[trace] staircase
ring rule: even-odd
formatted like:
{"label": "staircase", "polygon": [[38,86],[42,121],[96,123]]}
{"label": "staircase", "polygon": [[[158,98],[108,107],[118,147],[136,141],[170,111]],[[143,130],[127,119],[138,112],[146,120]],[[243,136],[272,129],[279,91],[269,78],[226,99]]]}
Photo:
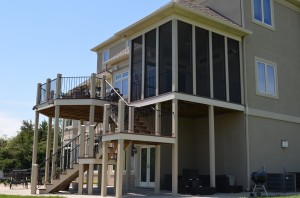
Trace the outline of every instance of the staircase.
{"label": "staircase", "polygon": [[[46,183],[37,190],[39,190],[39,194],[45,194],[57,192],[61,190],[70,185],[71,182],[76,179],[79,175],[79,164],[73,164],[73,168],[68,168],[67,170],[60,174],[58,179],[52,179],[51,183]],[[88,165],[84,165],[84,171],[88,170]]]}

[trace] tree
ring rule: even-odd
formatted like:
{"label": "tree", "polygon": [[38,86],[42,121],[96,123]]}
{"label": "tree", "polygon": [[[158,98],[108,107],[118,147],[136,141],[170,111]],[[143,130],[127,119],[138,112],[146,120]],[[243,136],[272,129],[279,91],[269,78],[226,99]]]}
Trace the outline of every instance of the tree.
{"label": "tree", "polygon": [[[0,169],[2,169],[6,172],[13,169],[30,169],[32,161],[32,150],[34,134],[34,126],[32,121],[28,121],[24,120],[20,129],[20,130],[15,137],[8,139],[0,138]],[[46,147],[48,124],[45,120],[39,126],[39,141],[38,145],[37,160],[39,164],[45,160]]]}

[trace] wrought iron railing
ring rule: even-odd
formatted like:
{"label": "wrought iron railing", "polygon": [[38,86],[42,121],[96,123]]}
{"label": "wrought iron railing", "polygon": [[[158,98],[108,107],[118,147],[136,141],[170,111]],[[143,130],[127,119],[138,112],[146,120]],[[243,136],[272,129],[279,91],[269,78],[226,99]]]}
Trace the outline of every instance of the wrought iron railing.
{"label": "wrought iron railing", "polygon": [[[125,104],[124,127],[124,132],[128,132],[140,134],[158,135],[155,128],[155,113],[158,112],[161,125],[161,131],[159,135],[164,136],[172,136],[172,120],[173,112],[165,110],[156,110],[153,106],[137,107],[130,106],[122,96],[119,89],[115,88],[109,83],[106,80],[106,84],[108,88],[105,100],[110,104],[111,116],[115,123],[118,124],[118,106],[117,102],[121,99],[123,99]],[[129,129],[129,109],[130,107],[134,108],[134,124],[133,129]],[[110,132],[116,132],[112,127]]]}
{"label": "wrought iron railing", "polygon": [[[97,77],[95,77],[95,95],[93,98],[91,95],[92,77],[84,76],[82,77],[61,77],[60,92],[61,93],[56,93],[57,91],[57,79],[54,79],[50,81],[50,88],[49,92],[47,89],[47,85],[46,83],[41,86],[40,91],[41,96],[39,102],[40,104],[48,101],[49,100],[53,100],[58,98],[63,99],[87,99],[92,98],[97,99],[101,99],[101,87],[102,87],[101,83],[102,79]],[[48,93],[49,94],[49,98],[47,98]]]}
{"label": "wrought iron railing", "polygon": [[[79,143],[79,139],[80,135],[78,135],[68,143],[66,145],[59,149],[47,159],[39,165],[38,182],[38,186],[40,186],[46,183],[51,183],[51,180],[55,178],[59,178],[60,174],[66,171],[67,168],[72,168],[73,164],[78,163],[78,159]],[[45,173],[46,163],[48,163],[48,173],[48,177],[45,177]],[[53,163],[52,162],[54,158],[55,160],[55,174],[51,174],[54,168],[52,167]]]}
{"label": "wrought iron railing", "polygon": [[59,98],[68,99],[75,99],[90,98],[91,77],[62,77],[61,80],[61,93],[59,97]]}

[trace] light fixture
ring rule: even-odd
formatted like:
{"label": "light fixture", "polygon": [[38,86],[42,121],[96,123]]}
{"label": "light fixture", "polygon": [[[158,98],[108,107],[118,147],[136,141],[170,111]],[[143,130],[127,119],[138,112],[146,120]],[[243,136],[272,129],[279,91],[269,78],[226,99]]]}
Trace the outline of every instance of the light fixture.
{"label": "light fixture", "polygon": [[282,138],[281,143],[281,147],[283,148],[287,148],[288,146],[288,140],[283,140]]}

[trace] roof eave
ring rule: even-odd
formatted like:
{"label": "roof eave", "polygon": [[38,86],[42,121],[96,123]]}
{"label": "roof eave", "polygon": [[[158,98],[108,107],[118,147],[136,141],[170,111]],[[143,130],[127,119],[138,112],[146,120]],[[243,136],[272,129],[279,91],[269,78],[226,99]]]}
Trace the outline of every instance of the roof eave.
{"label": "roof eave", "polygon": [[244,28],[237,25],[230,24],[223,21],[218,20],[212,17],[193,10],[173,2],[170,2],[149,15],[136,22],[120,31],[116,33],[110,38],[95,47],[90,50],[96,52],[100,49],[104,48],[108,45],[118,40],[119,39],[125,38],[129,36],[137,31],[136,27],[137,27],[144,23],[153,21],[153,23],[174,13],[185,15],[189,17],[193,16],[195,16],[191,18],[200,17],[202,18],[197,18],[197,20],[199,20],[204,23],[211,25],[213,25],[218,28],[231,32],[239,36],[243,37],[252,34],[252,32]]}

